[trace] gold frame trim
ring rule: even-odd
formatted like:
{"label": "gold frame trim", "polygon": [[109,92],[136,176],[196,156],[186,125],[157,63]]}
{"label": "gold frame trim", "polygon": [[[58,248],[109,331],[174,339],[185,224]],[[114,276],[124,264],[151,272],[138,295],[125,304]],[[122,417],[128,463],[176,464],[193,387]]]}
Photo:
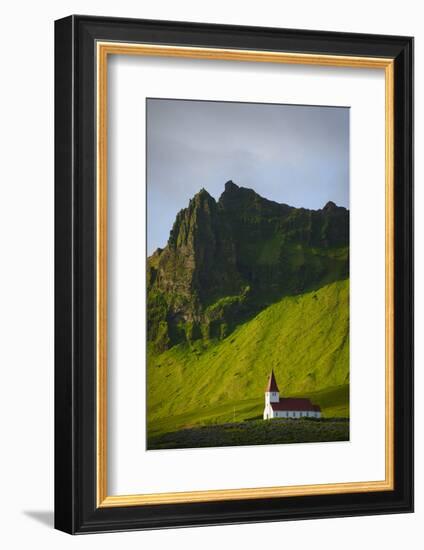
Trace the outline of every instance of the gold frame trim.
{"label": "gold frame trim", "polygon": [[[97,507],[112,507],[262,498],[386,491],[394,489],[394,59],[380,58],[292,53],[210,48],[186,47],[99,41],[96,45],[97,51],[97,246],[97,335],[96,348],[97,370]],[[386,353],[385,394],[386,398],[385,431],[385,480],[307,485],[200,491],[109,496],[107,492],[107,61],[109,55],[134,55],[257,62],[380,69],[385,71],[385,130],[386,140],[385,175],[386,195],[385,214],[386,218],[385,239],[386,301]]]}

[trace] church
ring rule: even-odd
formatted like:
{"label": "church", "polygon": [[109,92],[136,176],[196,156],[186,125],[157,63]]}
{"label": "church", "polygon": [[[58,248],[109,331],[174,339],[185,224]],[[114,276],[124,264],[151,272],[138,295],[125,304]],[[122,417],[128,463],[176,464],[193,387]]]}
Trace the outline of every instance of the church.
{"label": "church", "polygon": [[321,418],[321,410],[319,406],[314,404],[307,398],[280,398],[279,393],[279,389],[273,371],[271,371],[266,389],[265,390],[265,406],[263,416],[264,420],[275,418],[300,418],[304,417],[313,418]]}

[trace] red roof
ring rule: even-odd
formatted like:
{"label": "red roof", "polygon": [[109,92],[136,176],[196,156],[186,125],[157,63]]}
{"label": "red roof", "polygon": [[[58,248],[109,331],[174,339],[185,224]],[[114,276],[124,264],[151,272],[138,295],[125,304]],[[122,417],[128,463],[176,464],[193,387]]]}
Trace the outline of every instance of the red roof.
{"label": "red roof", "polygon": [[269,377],[267,386],[265,390],[267,392],[279,392],[279,390],[276,381],[273,371],[272,371]]}
{"label": "red roof", "polygon": [[277,411],[313,411],[320,412],[321,408],[317,405],[314,405],[309,399],[305,398],[280,398],[279,403],[270,403],[272,408]]}

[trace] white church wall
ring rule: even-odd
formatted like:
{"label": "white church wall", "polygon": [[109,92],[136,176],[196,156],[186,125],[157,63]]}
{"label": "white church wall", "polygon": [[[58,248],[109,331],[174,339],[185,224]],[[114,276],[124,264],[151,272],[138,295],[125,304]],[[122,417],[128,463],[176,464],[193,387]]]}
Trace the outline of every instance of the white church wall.
{"label": "white church wall", "polygon": [[277,411],[273,409],[267,405],[264,410],[264,419],[273,418],[290,418],[295,419],[307,417],[308,418],[321,418],[321,413],[316,411]]}
{"label": "white church wall", "polygon": [[272,414],[273,413],[272,409],[268,403],[265,406],[263,416],[264,420],[266,420],[273,417]]}
{"label": "white church wall", "polygon": [[278,403],[279,401],[279,392],[265,392],[265,402],[266,404],[273,403]]}

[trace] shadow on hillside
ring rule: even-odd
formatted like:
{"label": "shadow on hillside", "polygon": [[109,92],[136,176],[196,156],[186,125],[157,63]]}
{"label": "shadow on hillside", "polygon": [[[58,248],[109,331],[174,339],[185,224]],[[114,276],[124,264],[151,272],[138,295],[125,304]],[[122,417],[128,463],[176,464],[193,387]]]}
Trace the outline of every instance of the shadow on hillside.
{"label": "shadow on hillside", "polygon": [[288,297],[300,297],[308,294],[312,294],[329,285],[337,282],[346,281],[349,279],[348,273],[341,276],[328,277],[322,282],[313,284],[287,292],[264,293],[252,293],[238,310],[236,315],[229,314],[227,318],[216,320],[216,327],[211,330],[211,340],[215,337],[219,337],[220,331],[220,324],[225,321],[226,329],[225,339],[232,334],[233,331],[241,325],[247,323],[257,316],[262,311]]}

